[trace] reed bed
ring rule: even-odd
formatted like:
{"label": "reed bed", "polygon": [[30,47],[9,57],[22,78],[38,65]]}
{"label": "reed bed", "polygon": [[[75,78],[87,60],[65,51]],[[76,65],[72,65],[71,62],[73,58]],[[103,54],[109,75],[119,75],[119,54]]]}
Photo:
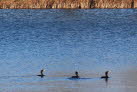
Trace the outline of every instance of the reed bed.
{"label": "reed bed", "polygon": [[134,8],[134,1],[132,0],[95,0],[96,2],[95,3],[95,7],[98,8]]}
{"label": "reed bed", "polygon": [[24,9],[33,8],[31,9],[35,8],[33,9],[46,8],[50,8],[48,9],[53,8],[137,8],[137,0],[0,0],[0,8],[3,9],[17,9],[19,8]]}

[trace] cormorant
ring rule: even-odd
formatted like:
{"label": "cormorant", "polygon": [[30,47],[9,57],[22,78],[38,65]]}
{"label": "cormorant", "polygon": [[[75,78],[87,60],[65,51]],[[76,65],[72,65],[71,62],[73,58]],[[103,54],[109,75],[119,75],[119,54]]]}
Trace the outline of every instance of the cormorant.
{"label": "cormorant", "polygon": [[78,72],[76,70],[75,75],[77,76],[73,76],[70,78],[79,78]]}
{"label": "cormorant", "polygon": [[40,75],[36,75],[38,76],[43,77],[46,76],[42,73],[46,70],[42,69],[40,72]]}
{"label": "cormorant", "polygon": [[105,78],[105,79],[109,78],[108,73],[110,71],[106,71],[105,74],[105,76],[101,76],[101,78]]}

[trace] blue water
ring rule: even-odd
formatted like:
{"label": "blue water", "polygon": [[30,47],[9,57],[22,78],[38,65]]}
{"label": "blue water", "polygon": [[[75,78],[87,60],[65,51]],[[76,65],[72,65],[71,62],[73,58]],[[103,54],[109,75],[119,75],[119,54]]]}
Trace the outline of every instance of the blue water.
{"label": "blue water", "polygon": [[[69,77],[73,75],[74,71],[80,71],[81,75],[85,78],[84,74],[88,74],[91,72],[103,72],[107,70],[115,71],[119,71],[121,69],[128,69],[137,66],[137,9],[80,9],[75,9],[69,10],[65,9],[58,9],[36,10],[6,9],[2,9],[0,12],[0,76],[1,80],[0,84],[7,83],[1,87],[5,88],[7,84],[10,89],[10,85],[17,84],[13,87],[17,88],[27,86],[25,85],[18,85],[18,83],[30,82],[30,86],[32,81],[38,81],[43,80],[34,76],[40,73],[39,72],[42,68],[46,69],[45,75],[53,77],[59,76],[57,77]],[[27,77],[29,79],[23,79]],[[82,91],[77,91],[78,92]]]}

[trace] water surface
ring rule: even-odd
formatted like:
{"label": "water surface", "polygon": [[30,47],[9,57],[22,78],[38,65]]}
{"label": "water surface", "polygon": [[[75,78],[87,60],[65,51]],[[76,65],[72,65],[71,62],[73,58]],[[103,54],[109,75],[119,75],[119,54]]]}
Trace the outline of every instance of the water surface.
{"label": "water surface", "polygon": [[[72,9],[68,10],[64,9],[29,10],[13,9],[2,9],[0,12],[0,81],[0,89],[4,92],[46,92],[44,91],[53,92],[92,92],[90,91],[99,92],[135,92],[137,84],[136,78],[137,74],[136,68],[137,64],[137,10],[135,9]],[[77,70],[82,78],[88,78],[90,79],[76,80],[69,80],[68,78],[73,75],[76,70]],[[99,78],[107,70],[111,71],[110,75],[111,77],[107,83]],[[46,77],[40,78],[36,76],[42,68],[46,68]]]}

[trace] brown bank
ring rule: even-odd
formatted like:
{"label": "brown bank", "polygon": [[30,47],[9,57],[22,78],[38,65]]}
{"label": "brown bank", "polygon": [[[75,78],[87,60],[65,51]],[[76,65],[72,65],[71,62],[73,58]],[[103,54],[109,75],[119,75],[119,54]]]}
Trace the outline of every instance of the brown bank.
{"label": "brown bank", "polygon": [[42,9],[47,8],[47,9],[56,8],[62,8],[66,9],[71,8],[137,8],[137,0],[0,0],[0,8],[3,9],[13,9],[20,8],[24,9],[25,7],[25,9],[29,8],[33,9],[31,8],[35,9],[44,8]]}

